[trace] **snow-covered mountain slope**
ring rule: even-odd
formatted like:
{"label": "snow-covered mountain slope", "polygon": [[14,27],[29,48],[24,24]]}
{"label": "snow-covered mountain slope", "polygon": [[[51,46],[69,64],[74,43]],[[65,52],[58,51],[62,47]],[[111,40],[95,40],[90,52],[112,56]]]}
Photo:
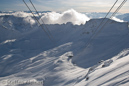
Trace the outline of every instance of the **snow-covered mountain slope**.
{"label": "snow-covered mountain slope", "polygon": [[[129,49],[129,43],[128,36],[129,30],[127,22],[117,22],[113,20],[109,20],[109,21],[105,26],[101,32],[96,36],[87,48],[86,47],[91,37],[100,23],[104,19],[92,19],[81,25],[74,25],[69,22],[65,24],[54,24],[46,25],[49,29],[54,39],[54,42],[50,41],[47,36],[34,20],[31,16],[26,16],[22,17],[9,15],[7,16],[0,16],[1,24],[7,27],[7,29],[1,26],[0,27],[0,56],[0,86],[114,86],[112,85],[118,86],[122,85],[123,86],[128,86],[128,68],[129,61],[128,63],[129,52],[128,47]],[[32,82],[36,82],[33,85]],[[11,24],[7,22],[11,22]]]}
{"label": "snow-covered mountain slope", "polygon": [[[117,58],[121,56],[119,55],[118,55],[111,59],[100,63],[99,64],[92,67],[89,69],[94,68],[90,71],[88,71],[88,75],[86,75],[86,78],[82,78],[76,85],[73,86],[128,86],[129,84],[129,78],[128,74],[129,72],[128,68],[129,64],[128,59],[129,59],[129,55],[123,56],[123,57],[116,60],[113,60],[117,57]],[[127,54],[129,53],[128,50],[124,50],[126,51],[122,51]]]}

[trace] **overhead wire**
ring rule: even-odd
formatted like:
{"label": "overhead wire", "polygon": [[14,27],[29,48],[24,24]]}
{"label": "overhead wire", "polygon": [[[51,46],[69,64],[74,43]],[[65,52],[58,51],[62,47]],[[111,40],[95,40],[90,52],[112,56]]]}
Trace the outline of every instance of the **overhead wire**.
{"label": "overhead wire", "polygon": [[124,0],[116,10],[112,15],[113,16],[109,18],[111,18],[115,16],[115,15],[121,8],[126,2],[128,0]]}
{"label": "overhead wire", "polygon": [[[86,45],[85,49],[88,47],[93,40],[101,31],[104,27],[109,21],[109,18],[106,22],[105,24],[104,22],[104,24],[97,33],[92,35],[90,39]],[[124,0],[115,11],[110,17],[111,20],[115,15],[121,8],[125,3],[127,0]],[[108,13],[109,15],[109,13],[113,8],[117,2],[118,1],[116,1],[109,11]],[[106,14],[106,16],[107,16],[107,15]],[[105,19],[105,18],[104,17],[104,19]],[[104,20],[103,19],[103,21],[104,21]]]}
{"label": "overhead wire", "polygon": [[53,37],[52,39],[51,37],[41,24],[34,14],[31,10],[29,6],[26,4],[25,0],[23,0],[24,3],[29,10],[30,11],[37,22],[46,34],[50,40],[54,43]]}
{"label": "overhead wire", "polygon": [[47,26],[45,24],[43,20],[39,14],[39,13],[34,5],[31,0],[29,0],[34,9],[38,15],[40,17],[42,22],[46,28],[46,29],[52,38],[54,39],[54,38],[51,33]]}
{"label": "overhead wire", "polygon": [[97,33],[95,36],[96,36],[101,32],[104,27],[109,21],[109,19],[112,19],[121,8],[125,3],[127,0],[124,0],[116,10],[106,22]]}
{"label": "overhead wire", "polygon": [[[118,1],[118,0],[115,1],[115,2],[106,15],[98,26],[96,30],[95,29],[94,34],[99,28],[107,17],[116,4]],[[93,35],[92,34],[92,36],[93,36]]]}
{"label": "overhead wire", "polygon": [[93,34],[90,38],[86,45],[86,47],[88,47],[91,40],[93,39],[94,35],[102,24],[103,24],[104,21],[107,17],[116,4],[118,1],[118,0],[115,1],[115,2],[106,15],[100,23],[97,28],[93,33]]}

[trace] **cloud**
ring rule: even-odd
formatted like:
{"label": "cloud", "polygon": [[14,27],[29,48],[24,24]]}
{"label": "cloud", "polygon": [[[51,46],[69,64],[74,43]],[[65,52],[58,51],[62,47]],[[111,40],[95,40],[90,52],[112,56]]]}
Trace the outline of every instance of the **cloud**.
{"label": "cloud", "polygon": [[45,15],[41,17],[40,21],[42,24],[41,18],[43,20],[45,24],[64,24],[65,23],[66,25],[67,22],[71,22],[75,25],[85,24],[87,20],[88,22],[89,19],[86,15],[79,13],[73,9],[69,9],[71,10],[64,11],[63,13],[49,12],[51,13],[45,13]]}
{"label": "cloud", "polygon": [[18,12],[12,13],[13,16],[18,17],[23,17],[23,21],[27,23],[30,23],[31,25],[35,24],[35,20],[31,17],[33,15],[31,13],[27,13],[20,11]]}
{"label": "cloud", "polygon": [[112,19],[118,22],[124,22],[124,21],[119,19],[115,17],[112,18]]}
{"label": "cloud", "polygon": [[23,17],[32,16],[32,14],[31,13],[27,13],[20,11],[16,12],[11,14],[17,17]]}

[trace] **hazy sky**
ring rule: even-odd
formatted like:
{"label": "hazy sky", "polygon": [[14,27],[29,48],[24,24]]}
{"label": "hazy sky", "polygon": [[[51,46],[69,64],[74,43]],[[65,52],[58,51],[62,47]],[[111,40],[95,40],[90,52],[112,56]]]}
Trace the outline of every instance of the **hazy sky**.
{"label": "hazy sky", "polygon": [[[64,11],[72,8],[80,12],[107,12],[116,0],[32,0],[32,1],[35,5],[38,10],[41,11],[48,11],[46,10],[55,11]],[[22,1],[23,0],[0,0],[0,10],[3,11],[26,11],[28,10]],[[129,13],[129,1],[127,1],[125,5],[124,5],[120,11],[120,12]],[[124,0],[119,0],[114,9],[114,11],[117,6],[118,8],[118,5]],[[28,3],[29,3],[29,0],[24,0]]]}

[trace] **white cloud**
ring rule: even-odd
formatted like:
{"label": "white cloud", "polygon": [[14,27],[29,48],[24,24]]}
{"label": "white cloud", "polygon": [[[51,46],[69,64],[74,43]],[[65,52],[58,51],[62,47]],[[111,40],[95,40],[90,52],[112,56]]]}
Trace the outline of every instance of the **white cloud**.
{"label": "white cloud", "polygon": [[[35,24],[35,20],[30,16],[34,16],[30,13],[26,13],[21,11],[17,12],[11,14],[17,17],[24,17],[24,22],[32,24]],[[36,15],[35,14],[35,16],[36,16]]]}
{"label": "white cloud", "polygon": [[33,15],[31,13],[27,13],[20,11],[16,12],[11,14],[17,17],[25,17]]}
{"label": "white cloud", "polygon": [[27,23],[30,23],[31,25],[35,24],[35,20],[33,19],[31,18],[33,17],[26,17],[25,19],[24,17],[24,21]]}
{"label": "white cloud", "polygon": [[112,19],[118,22],[124,22],[124,21],[119,19],[115,17],[112,18]]}
{"label": "white cloud", "polygon": [[68,10],[60,14],[60,13],[53,12],[47,13],[45,13],[45,15],[41,17],[40,22],[42,22],[41,19],[43,20],[45,24],[61,24],[69,22],[73,22],[71,23],[78,25],[87,23],[85,22],[89,20],[89,19],[86,15],[79,13],[76,11],[72,9],[71,9],[69,10]]}

